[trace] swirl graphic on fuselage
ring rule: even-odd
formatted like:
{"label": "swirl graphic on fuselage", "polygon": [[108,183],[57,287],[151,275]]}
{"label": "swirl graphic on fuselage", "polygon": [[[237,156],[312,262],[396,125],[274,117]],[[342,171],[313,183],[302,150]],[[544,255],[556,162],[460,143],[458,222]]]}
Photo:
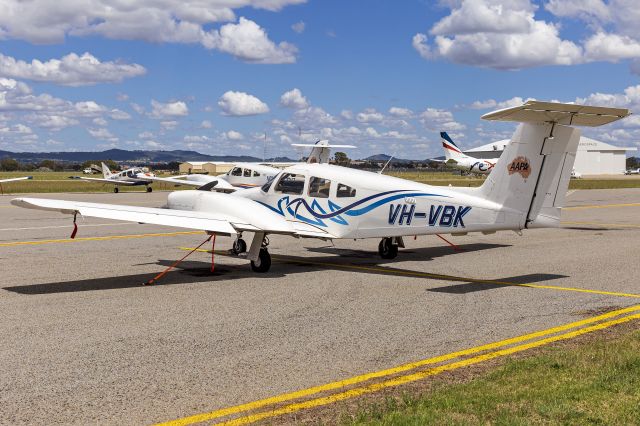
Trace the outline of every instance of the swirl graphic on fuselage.
{"label": "swirl graphic on fuselage", "polygon": [[[395,200],[408,197],[449,197],[438,194],[419,192],[413,192],[410,190],[393,190],[371,195],[354,202],[342,208],[329,199],[328,202],[329,212],[319,204],[318,199],[313,199],[311,206],[305,199],[300,197],[290,200],[290,196],[285,196],[277,200],[277,207],[258,201],[262,205],[283,216],[286,216],[285,212],[297,219],[316,226],[326,227],[328,225],[324,221],[329,220],[342,225],[349,225],[348,221],[343,218],[343,215],[352,217],[362,215],[378,207]],[[312,218],[306,217],[304,210],[313,217]],[[303,212],[298,211],[303,207]]]}

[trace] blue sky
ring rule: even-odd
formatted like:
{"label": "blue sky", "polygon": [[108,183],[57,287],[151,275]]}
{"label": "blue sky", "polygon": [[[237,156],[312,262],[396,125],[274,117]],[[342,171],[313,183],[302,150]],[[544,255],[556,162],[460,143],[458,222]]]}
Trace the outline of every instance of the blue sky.
{"label": "blue sky", "polygon": [[[131,149],[190,149],[212,154],[244,154],[262,157],[264,134],[267,138],[267,155],[300,156],[289,144],[323,139],[359,146],[349,154],[356,159],[381,152],[415,160],[441,155],[437,132],[445,129],[465,148],[509,137],[514,125],[484,122],[478,117],[493,109],[518,104],[529,98],[632,108],[640,107],[640,7],[631,0],[518,0],[508,1],[486,0],[398,1],[210,0],[153,2],[142,0],[127,8],[117,1],[59,2],[3,0],[5,12],[0,17],[0,149],[20,151]],[[635,116],[616,124],[586,131],[588,135],[618,146],[640,146],[640,121]]]}

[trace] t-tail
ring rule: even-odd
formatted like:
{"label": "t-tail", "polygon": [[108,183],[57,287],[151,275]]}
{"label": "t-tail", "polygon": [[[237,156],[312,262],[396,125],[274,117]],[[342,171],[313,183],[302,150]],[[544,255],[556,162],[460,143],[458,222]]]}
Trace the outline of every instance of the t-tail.
{"label": "t-tail", "polygon": [[292,144],[292,146],[301,147],[311,147],[312,149],[310,154],[307,159],[307,163],[328,163],[330,158],[331,148],[357,148],[352,145],[340,145],[330,144],[328,140],[320,140],[313,144]]}
{"label": "t-tail", "polygon": [[456,145],[448,134],[449,133],[442,131],[440,134],[445,155],[447,162],[451,160],[456,161],[458,160],[469,157],[461,151],[457,145]]}
{"label": "t-tail", "polygon": [[101,166],[104,178],[106,179],[111,177],[113,175],[109,168],[108,167],[103,161],[101,164]]}
{"label": "t-tail", "polygon": [[496,203],[505,216],[504,220],[508,222],[520,221],[520,228],[559,227],[561,210],[564,204],[581,132],[572,126],[588,126],[593,127],[611,123],[627,116],[631,113],[625,109],[530,101],[521,106],[500,110],[485,114],[482,118],[487,120],[512,121],[520,123],[497,163],[481,187],[476,190],[483,199]]}

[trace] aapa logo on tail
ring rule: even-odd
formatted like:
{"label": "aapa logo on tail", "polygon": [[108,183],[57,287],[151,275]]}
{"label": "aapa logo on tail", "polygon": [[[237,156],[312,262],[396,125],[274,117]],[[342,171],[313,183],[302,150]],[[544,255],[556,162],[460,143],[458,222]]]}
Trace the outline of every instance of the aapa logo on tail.
{"label": "aapa logo on tail", "polygon": [[521,175],[525,180],[531,173],[531,168],[529,160],[525,157],[521,156],[517,156],[508,166],[508,171],[509,175],[517,173]]}

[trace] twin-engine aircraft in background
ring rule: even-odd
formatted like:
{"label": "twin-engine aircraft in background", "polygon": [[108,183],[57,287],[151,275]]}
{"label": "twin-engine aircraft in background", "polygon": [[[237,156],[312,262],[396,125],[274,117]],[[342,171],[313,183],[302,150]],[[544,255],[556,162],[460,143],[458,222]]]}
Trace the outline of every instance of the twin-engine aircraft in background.
{"label": "twin-engine aircraft in background", "polygon": [[98,182],[112,184],[114,185],[114,193],[119,193],[119,186],[137,186],[146,185],[146,192],[152,192],[152,187],[149,185],[153,182],[150,178],[155,177],[154,173],[144,171],[143,169],[135,167],[116,173],[112,173],[106,164],[103,162],[101,166],[103,174],[103,178],[95,178],[80,176],[72,176],[69,178],[90,182]]}
{"label": "twin-engine aircraft in background", "polygon": [[446,132],[440,132],[443,147],[446,159],[447,160],[443,161],[446,166],[460,170],[465,173],[470,174],[489,174],[492,170],[498,161],[498,158],[490,159],[478,159],[467,155],[463,153]]}
{"label": "twin-engine aircraft in background", "polygon": [[[257,163],[236,163],[233,168],[224,174],[216,176],[211,176],[203,174],[191,174],[179,176],[167,177],[151,177],[150,180],[196,187],[202,187],[205,185],[212,190],[218,192],[233,192],[238,189],[243,189],[262,186],[279,173],[281,168],[272,167],[265,164]],[[352,145],[330,145],[328,140],[320,140],[313,144],[292,144],[292,146],[301,147],[312,147],[311,153],[307,159],[307,163],[328,163],[330,158],[331,148],[356,148]]]}
{"label": "twin-engine aircraft in background", "polygon": [[17,206],[80,215],[201,230],[209,234],[234,236],[236,251],[243,251],[247,246],[241,238],[244,232],[254,233],[246,256],[255,272],[267,272],[271,264],[267,235],[278,234],[300,238],[341,239],[380,238],[378,249],[381,257],[391,259],[396,256],[405,236],[480,232],[488,234],[501,230],[515,230],[559,226],[561,213],[580,137],[580,131],[572,126],[601,126],[629,116],[629,110],[623,109],[530,101],[522,105],[485,114],[482,119],[519,122],[512,139],[482,185],[476,188],[432,186],[399,178],[327,164],[300,164],[284,169],[272,180],[261,187],[227,194],[195,190],[170,193],[165,208],[152,208],[31,198],[15,198],[11,203]]}

